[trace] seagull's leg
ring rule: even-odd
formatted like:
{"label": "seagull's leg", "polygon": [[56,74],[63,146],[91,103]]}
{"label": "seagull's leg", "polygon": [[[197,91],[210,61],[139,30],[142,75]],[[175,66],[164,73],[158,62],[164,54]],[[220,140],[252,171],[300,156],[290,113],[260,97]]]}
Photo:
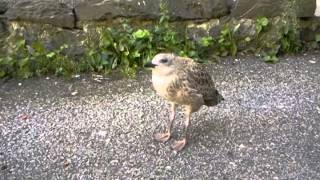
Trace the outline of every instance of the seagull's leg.
{"label": "seagull's leg", "polygon": [[177,151],[181,151],[185,146],[187,143],[188,128],[190,124],[190,120],[192,111],[192,107],[191,106],[187,106],[186,109],[186,113],[185,128],[184,132],[183,137],[182,139],[174,142],[171,147],[175,150]]}
{"label": "seagull's leg", "polygon": [[169,140],[171,135],[171,130],[173,122],[175,118],[176,110],[176,105],[175,103],[171,103],[171,110],[170,119],[166,127],[166,129],[164,133],[156,133],[154,136],[155,139],[162,142],[165,142]]}

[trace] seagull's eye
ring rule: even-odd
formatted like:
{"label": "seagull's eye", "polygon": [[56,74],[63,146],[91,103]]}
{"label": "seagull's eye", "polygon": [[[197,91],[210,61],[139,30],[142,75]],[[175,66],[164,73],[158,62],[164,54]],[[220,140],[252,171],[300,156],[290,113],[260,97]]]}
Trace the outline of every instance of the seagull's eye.
{"label": "seagull's eye", "polygon": [[169,61],[166,59],[161,59],[160,62],[163,63],[167,63]]}

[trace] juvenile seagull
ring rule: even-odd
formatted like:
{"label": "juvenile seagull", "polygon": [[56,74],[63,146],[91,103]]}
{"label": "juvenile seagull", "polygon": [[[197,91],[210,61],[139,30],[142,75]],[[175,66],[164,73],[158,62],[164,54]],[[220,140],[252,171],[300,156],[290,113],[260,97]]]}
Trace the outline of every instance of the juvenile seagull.
{"label": "juvenile seagull", "polygon": [[179,151],[183,149],[187,142],[188,127],[190,122],[191,114],[199,110],[202,105],[210,106],[214,106],[223,100],[223,97],[218,93],[210,76],[206,71],[204,66],[195,62],[191,58],[181,57],[171,53],[160,53],[155,56],[150,63],[145,64],[145,67],[152,68],[152,80],[153,86],[157,93],[171,103],[171,111],[170,120],[167,125],[166,129],[164,133],[155,133],[154,138],[161,142],[165,142],[169,140],[171,135],[171,130],[172,124],[175,118],[176,109],[177,105],[181,105],[185,107],[185,113],[186,117],[184,134],[182,139],[174,142],[171,147],[175,150]]}

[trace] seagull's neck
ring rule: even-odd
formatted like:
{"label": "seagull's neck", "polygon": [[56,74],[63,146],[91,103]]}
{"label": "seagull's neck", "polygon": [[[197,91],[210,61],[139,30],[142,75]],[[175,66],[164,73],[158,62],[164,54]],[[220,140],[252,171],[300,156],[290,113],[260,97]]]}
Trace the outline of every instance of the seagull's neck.
{"label": "seagull's neck", "polygon": [[157,68],[152,71],[152,75],[155,76],[164,77],[174,75],[174,71],[175,73],[174,69],[170,68],[165,68],[157,69]]}

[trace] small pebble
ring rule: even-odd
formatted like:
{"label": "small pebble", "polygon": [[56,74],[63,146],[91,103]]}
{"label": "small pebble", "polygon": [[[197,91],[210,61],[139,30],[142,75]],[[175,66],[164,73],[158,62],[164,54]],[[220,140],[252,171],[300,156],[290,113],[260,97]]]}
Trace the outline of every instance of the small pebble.
{"label": "small pebble", "polygon": [[110,164],[114,164],[113,165],[118,163],[120,161],[116,160],[112,160],[111,162],[110,160]]}
{"label": "small pebble", "polygon": [[99,131],[97,134],[102,137],[105,137],[107,134],[107,132],[105,131]]}
{"label": "small pebble", "polygon": [[315,64],[316,62],[317,61],[310,60],[308,61],[312,64]]}
{"label": "small pebble", "polygon": [[99,79],[95,78],[94,81],[101,83],[102,81]]}
{"label": "small pebble", "polygon": [[239,148],[240,150],[246,148],[246,146],[242,144],[239,146]]}
{"label": "small pebble", "polygon": [[75,91],[70,94],[73,96],[74,96],[78,94],[78,93],[79,92]]}
{"label": "small pebble", "polygon": [[165,170],[170,171],[172,170],[172,167],[171,166],[167,166],[166,165]]}

